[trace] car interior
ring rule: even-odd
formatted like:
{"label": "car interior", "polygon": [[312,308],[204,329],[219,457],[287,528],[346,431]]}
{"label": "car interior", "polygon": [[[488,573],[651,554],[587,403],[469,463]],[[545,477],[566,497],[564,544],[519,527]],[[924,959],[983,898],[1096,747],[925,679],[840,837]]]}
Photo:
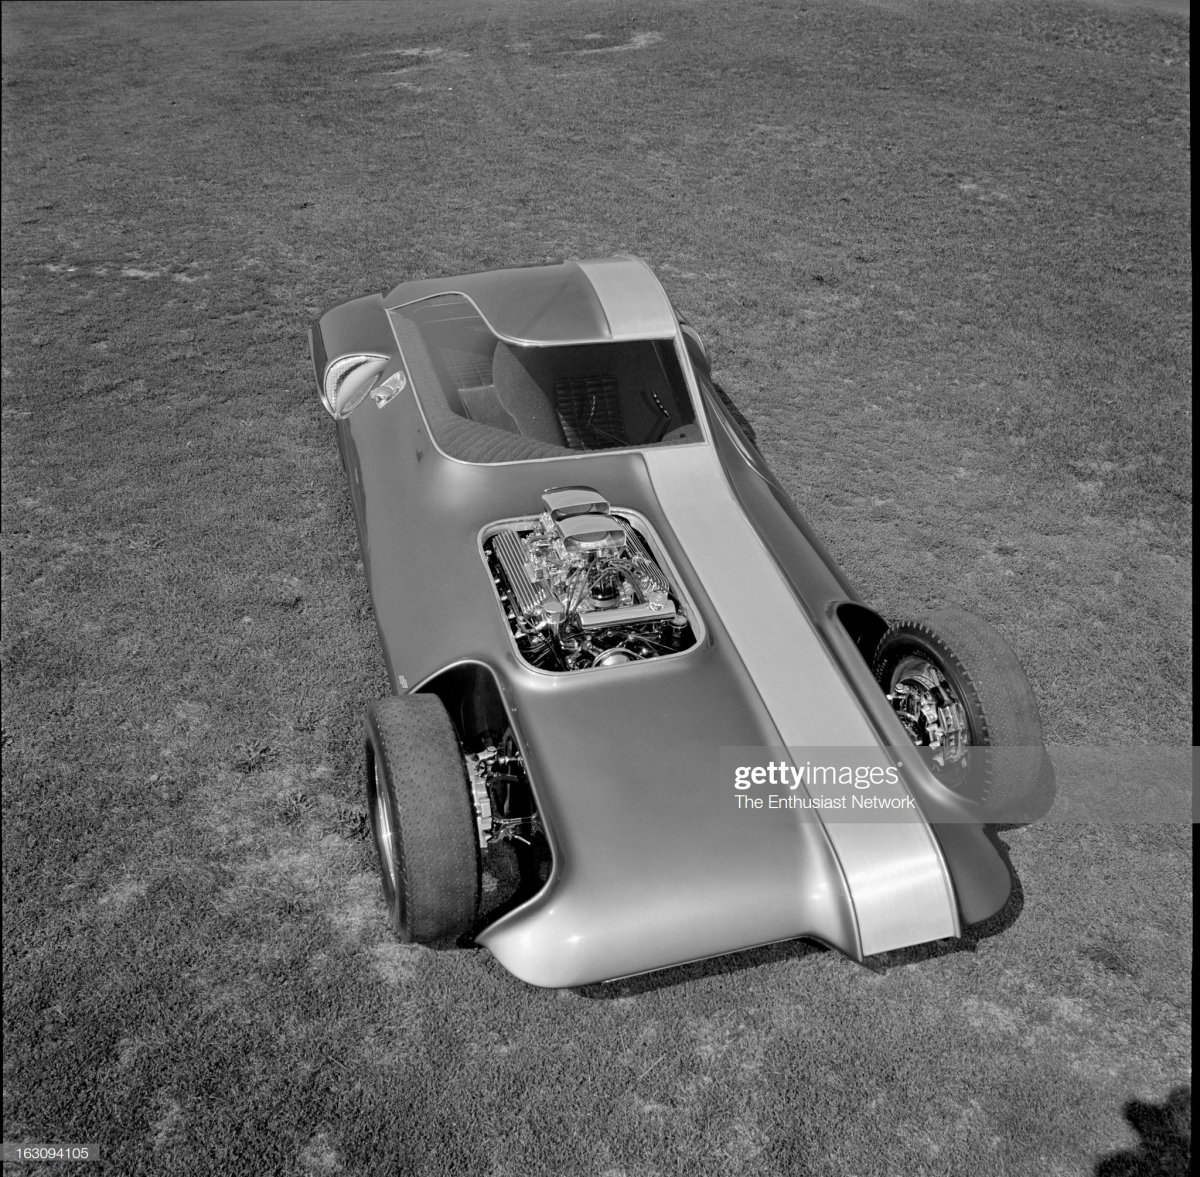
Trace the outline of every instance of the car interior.
{"label": "car interior", "polygon": [[666,339],[542,346],[519,345],[498,339],[467,298],[449,294],[389,311],[418,397],[438,443],[449,455],[469,461],[500,461],[561,455],[565,453],[699,441],[701,436],[672,340]]}

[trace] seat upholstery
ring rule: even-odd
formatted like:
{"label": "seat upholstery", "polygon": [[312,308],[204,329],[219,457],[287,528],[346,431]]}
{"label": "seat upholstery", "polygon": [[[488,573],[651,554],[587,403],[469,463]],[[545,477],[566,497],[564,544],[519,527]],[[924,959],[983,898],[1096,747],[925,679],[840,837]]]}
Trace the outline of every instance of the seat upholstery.
{"label": "seat upholstery", "polygon": [[451,457],[474,463],[490,463],[545,459],[570,454],[569,449],[451,414],[447,414],[433,426],[433,432],[439,446]]}
{"label": "seat upholstery", "polygon": [[521,436],[559,446],[566,446],[566,439],[555,408],[552,390],[543,386],[541,366],[530,353],[533,349],[517,349],[501,341],[497,345],[492,367],[493,379],[499,404],[513,421],[515,429]]}

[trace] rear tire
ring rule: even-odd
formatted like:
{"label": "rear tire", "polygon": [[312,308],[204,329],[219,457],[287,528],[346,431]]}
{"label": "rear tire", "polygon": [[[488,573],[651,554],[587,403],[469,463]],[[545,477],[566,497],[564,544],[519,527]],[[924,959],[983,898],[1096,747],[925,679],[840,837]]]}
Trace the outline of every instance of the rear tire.
{"label": "rear tire", "polygon": [[[892,624],[878,644],[873,661],[874,676],[892,700],[893,708],[936,776],[949,788],[981,804],[992,820],[1019,818],[1026,810],[1031,817],[1051,780],[1036,699],[1018,659],[1001,635],[989,624],[964,611],[947,608],[923,619]],[[956,732],[954,714],[960,718]]]}
{"label": "rear tire", "polygon": [[372,705],[367,711],[365,753],[368,808],[390,922],[402,941],[426,944],[447,944],[472,931],[479,911],[481,873],[475,816],[466,769],[457,736],[443,704],[436,695],[394,696]]}

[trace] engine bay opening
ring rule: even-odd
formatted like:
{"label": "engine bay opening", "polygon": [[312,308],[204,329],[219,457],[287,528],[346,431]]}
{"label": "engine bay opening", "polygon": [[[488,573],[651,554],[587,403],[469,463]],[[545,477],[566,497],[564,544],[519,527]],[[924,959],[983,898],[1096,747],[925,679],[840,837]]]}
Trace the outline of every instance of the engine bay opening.
{"label": "engine bay opening", "polygon": [[545,491],[541,514],[491,525],[484,534],[483,550],[501,608],[520,656],[529,665],[542,671],[569,672],[611,667],[683,653],[698,642],[696,613],[665,571],[660,547],[647,522],[628,511],[614,510],[600,494],[589,487],[560,487]]}

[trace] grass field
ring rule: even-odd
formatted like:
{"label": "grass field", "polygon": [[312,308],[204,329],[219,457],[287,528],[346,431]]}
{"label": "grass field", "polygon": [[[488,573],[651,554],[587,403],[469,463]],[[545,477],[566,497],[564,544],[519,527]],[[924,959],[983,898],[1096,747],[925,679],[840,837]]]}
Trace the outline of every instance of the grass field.
{"label": "grass field", "polygon": [[648,0],[641,3],[413,2],[388,4],[4,4],[3,471],[4,1139],[101,1143],[108,1174],[871,1175],[1183,1173],[1190,1147],[1191,832],[1181,827],[1042,824],[1002,831],[1020,886],[1011,911],[958,946],[896,953],[875,970],[799,942],[615,985],[561,992],[528,989],[481,951],[434,953],[393,942],[379,901],[356,765],[364,704],[387,689],[332,434],[306,367],[306,324],[328,305],[413,277],[617,251],[645,256],[710,344],[718,375],[743,407],[781,478],[864,596],[892,615],[956,603],[996,623],[1028,666],[1051,742],[1094,745],[1191,744],[1189,16],[1180,3]]}

